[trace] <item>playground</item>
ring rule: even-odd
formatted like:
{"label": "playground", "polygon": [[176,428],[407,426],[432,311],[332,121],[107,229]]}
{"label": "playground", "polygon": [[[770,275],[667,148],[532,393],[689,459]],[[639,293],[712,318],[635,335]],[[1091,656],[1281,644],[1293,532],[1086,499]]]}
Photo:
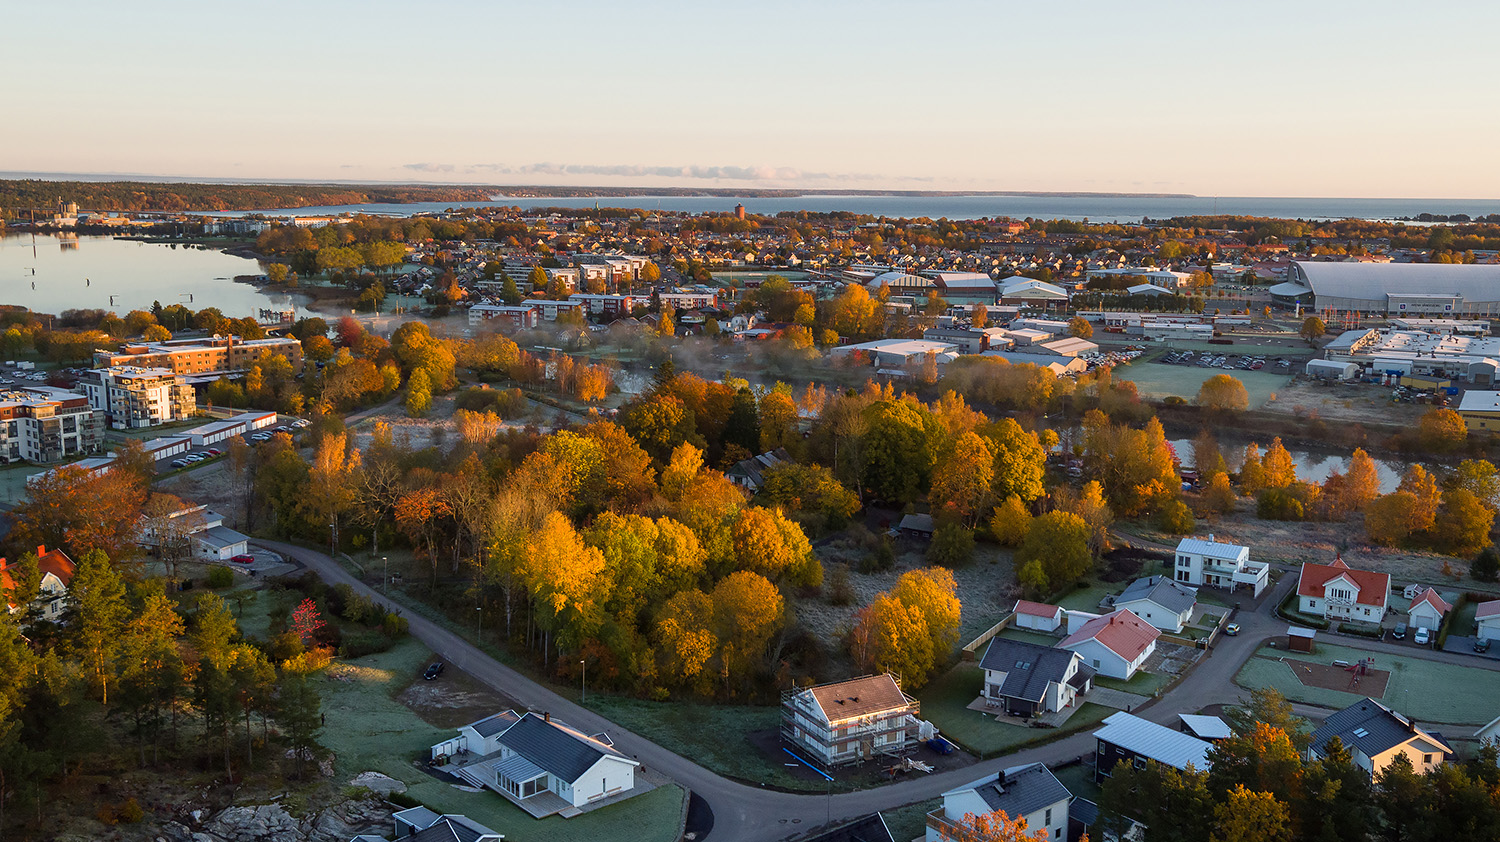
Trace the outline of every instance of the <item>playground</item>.
{"label": "playground", "polygon": [[1385,670],[1376,669],[1371,666],[1372,658],[1349,664],[1325,664],[1302,661],[1284,661],[1304,686],[1354,693],[1374,699],[1384,698],[1391,674]]}

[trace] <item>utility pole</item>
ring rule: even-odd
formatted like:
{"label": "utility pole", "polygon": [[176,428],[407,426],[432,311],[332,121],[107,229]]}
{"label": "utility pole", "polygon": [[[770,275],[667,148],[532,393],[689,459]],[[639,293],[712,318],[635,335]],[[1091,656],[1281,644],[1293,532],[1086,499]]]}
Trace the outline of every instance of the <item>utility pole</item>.
{"label": "utility pole", "polygon": [[581,692],[581,700],[580,704],[586,703],[586,659],[581,659],[580,663],[582,667]]}
{"label": "utility pole", "polygon": [[382,557],[383,567],[383,575],[382,592],[384,596],[388,596],[388,584],[389,580],[388,567],[388,557],[384,556]]}

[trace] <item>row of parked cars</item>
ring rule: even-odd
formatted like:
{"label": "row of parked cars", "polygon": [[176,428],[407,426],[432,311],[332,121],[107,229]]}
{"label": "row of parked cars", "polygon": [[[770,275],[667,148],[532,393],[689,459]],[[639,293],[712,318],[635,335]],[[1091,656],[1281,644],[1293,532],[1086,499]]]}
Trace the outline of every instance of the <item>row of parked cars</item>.
{"label": "row of parked cars", "polygon": [[[1268,362],[1264,356],[1242,355],[1219,355],[1209,352],[1199,354],[1189,349],[1188,351],[1168,353],[1161,361],[1167,364],[1186,365],[1195,365],[1201,368],[1215,368],[1229,370],[1258,371],[1266,367]],[[1275,368],[1284,370],[1290,368],[1291,363],[1283,358],[1276,358],[1272,361]]]}
{"label": "row of parked cars", "polygon": [[[188,454],[169,463],[172,468],[177,469],[185,468],[191,465],[217,458],[223,455],[224,451],[217,447],[213,447],[202,451]],[[249,440],[255,443],[261,443],[269,440],[277,433],[291,433],[295,430],[309,426],[310,422],[304,419],[299,419],[287,424],[278,426],[270,430],[262,430],[249,435]]]}

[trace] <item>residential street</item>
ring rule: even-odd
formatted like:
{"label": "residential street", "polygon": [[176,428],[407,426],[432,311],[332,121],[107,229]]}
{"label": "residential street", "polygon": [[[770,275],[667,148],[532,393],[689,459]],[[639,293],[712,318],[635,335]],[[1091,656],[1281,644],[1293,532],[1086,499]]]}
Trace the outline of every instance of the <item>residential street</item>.
{"label": "residential street", "polygon": [[[1004,768],[1032,762],[1059,764],[1092,751],[1095,743],[1089,731],[951,772],[908,779],[882,787],[833,796],[784,793],[730,781],[633,733],[566,699],[500,663],[435,622],[406,610],[411,633],[446,661],[522,705],[546,711],[585,731],[606,731],[621,751],[692,789],[709,803],[716,817],[711,837],[722,842],[773,842],[811,829],[831,819],[851,818],[934,797],[951,788]],[[1207,705],[1238,702],[1242,693],[1232,680],[1240,668],[1267,639],[1285,633],[1286,624],[1271,612],[1297,580],[1285,575],[1261,603],[1259,611],[1242,611],[1235,619],[1243,629],[1237,637],[1222,637],[1214,652],[1164,697],[1134,712],[1147,719],[1176,727],[1176,714],[1196,712]],[[369,598],[383,603],[379,593],[356,579],[326,554],[284,543],[256,539],[252,543],[280,552],[307,566],[330,584],[346,583]],[[1388,648],[1410,657],[1425,657],[1477,666],[1475,659],[1356,639],[1349,644],[1381,652]]]}

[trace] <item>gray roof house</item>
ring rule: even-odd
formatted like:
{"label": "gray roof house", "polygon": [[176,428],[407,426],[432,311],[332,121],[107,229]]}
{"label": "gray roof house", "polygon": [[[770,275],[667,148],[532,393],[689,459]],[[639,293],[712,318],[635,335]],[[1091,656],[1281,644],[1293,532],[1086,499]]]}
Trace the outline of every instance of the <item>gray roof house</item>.
{"label": "gray roof house", "polygon": [[[503,835],[462,815],[452,814],[439,814],[422,805],[396,812],[393,816],[395,831],[392,838],[398,842],[501,842]],[[353,838],[352,842],[385,842],[382,838],[364,835]]]}
{"label": "gray roof house", "polygon": [[1025,818],[1029,832],[1044,831],[1050,839],[1066,839],[1069,820],[1069,806],[1073,796],[1044,764],[1035,763],[1006,769],[943,793],[943,806],[927,815],[925,842],[935,842],[947,838],[962,838],[957,834],[958,824],[966,814],[980,815],[1001,811],[1011,818]]}
{"label": "gray roof house", "polygon": [[741,461],[725,471],[726,478],[736,485],[746,488],[752,491],[758,491],[764,484],[766,472],[775,467],[793,462],[788,452],[783,448],[776,449]]}
{"label": "gray roof house", "polygon": [[589,735],[533,711],[522,715],[506,711],[461,727],[459,736],[432,747],[433,759],[465,758],[449,772],[466,783],[496,791],[538,818],[559,813],[566,817],[646,791],[653,787],[637,785],[634,772],[640,764],[616,750],[605,734]]}
{"label": "gray roof house", "polygon": [[996,637],[989,642],[979,666],[985,671],[984,696],[989,705],[1002,708],[1010,715],[1029,716],[1055,712],[1071,706],[1077,702],[1077,697],[1091,690],[1095,671],[1084,663],[1081,655],[1070,650],[1049,647],[1025,641]]}
{"label": "gray roof house", "polygon": [[1190,620],[1196,604],[1197,589],[1162,576],[1151,576],[1135,580],[1115,599],[1114,608],[1127,608],[1138,617],[1157,629],[1178,634]]}
{"label": "gray roof house", "polygon": [[1399,754],[1405,754],[1411,762],[1413,769],[1420,775],[1443,763],[1453,750],[1441,737],[1420,728],[1411,720],[1376,701],[1366,698],[1330,716],[1313,732],[1309,752],[1313,759],[1320,757],[1334,737],[1338,737],[1352,755],[1355,764],[1373,776],[1381,771]]}

